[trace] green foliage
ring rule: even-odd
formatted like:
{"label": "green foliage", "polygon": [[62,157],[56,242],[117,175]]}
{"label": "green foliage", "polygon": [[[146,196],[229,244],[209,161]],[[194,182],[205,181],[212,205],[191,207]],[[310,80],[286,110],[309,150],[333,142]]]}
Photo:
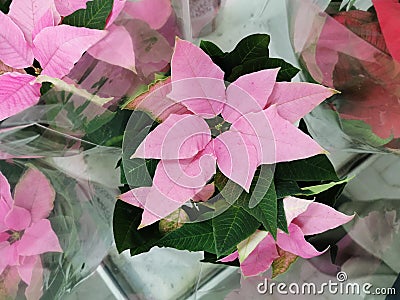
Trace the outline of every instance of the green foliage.
{"label": "green foliage", "polygon": [[72,26],[103,30],[106,24],[106,21],[112,10],[113,6],[113,0],[93,0],[86,3],[86,9],[81,9],[68,16],[63,19],[63,24],[67,24]]}
{"label": "green foliage", "polygon": [[[204,211],[209,218],[203,218],[204,221],[196,222],[197,218],[192,216],[191,221],[169,233],[162,235],[157,224],[150,225],[148,231],[136,229],[140,222],[142,210],[137,208],[132,208],[128,211],[126,204],[117,204],[114,219],[114,226],[115,238],[119,252],[130,248],[132,256],[147,251],[153,246],[166,247],[192,251],[206,251],[206,261],[215,262],[219,258],[234,252],[238,244],[250,236],[258,229],[263,229],[270,232],[275,239],[279,230],[288,232],[287,223],[283,203],[283,198],[289,196],[316,197],[319,202],[318,196],[323,194],[327,198],[331,197],[332,205],[347,181],[339,179],[332,164],[324,154],[309,158],[292,162],[280,163],[275,166],[261,166],[257,170],[248,193],[240,186],[226,177],[219,170],[215,175],[213,181],[217,190],[217,200],[212,200],[197,207],[199,211]],[[242,75],[261,70],[280,67],[278,81],[289,81],[297,74],[298,69],[280,59],[270,58],[268,48],[270,40],[269,36],[265,34],[254,34],[243,39],[231,53],[225,53],[212,42],[202,41],[200,46],[226,74],[225,80],[233,81]],[[151,185],[157,160],[132,159],[124,161],[124,169],[121,173],[121,181],[123,185],[127,183],[136,187]],[[140,127],[129,133],[130,137],[133,133],[138,141],[149,128],[144,128]],[[138,145],[134,144],[130,149],[135,149]]]}
{"label": "green foliage", "polygon": [[259,221],[253,217],[239,205],[232,205],[226,210],[212,219],[212,223],[214,235],[216,253],[218,257],[228,255],[233,252],[238,244],[255,232],[260,225]]}
{"label": "green foliage", "polygon": [[[118,110],[114,113],[112,113],[112,116],[109,121],[104,124],[98,124],[101,126],[93,125],[93,127],[98,127],[98,129],[94,131],[88,132],[84,139],[96,144],[111,147],[117,147],[122,148],[123,134],[129,119],[131,112],[123,110]],[[104,113],[107,115],[110,113],[108,111]],[[95,122],[99,122],[99,119],[93,121]],[[109,120],[106,116],[105,120]]]}
{"label": "green foliage", "polygon": [[124,164],[121,162],[120,166],[121,174],[121,184],[128,184],[132,187],[151,186],[152,180],[153,175],[154,177],[155,170],[159,161],[154,159],[146,159],[134,158],[136,159],[126,160]]}
{"label": "green foliage", "polygon": [[276,165],[275,176],[278,178],[286,180],[303,181],[311,181],[334,180],[338,180],[338,178],[334,167],[327,157],[326,155],[318,155],[306,159],[289,162],[280,163]]}
{"label": "green foliage", "polygon": [[148,251],[152,248],[161,237],[161,234],[158,229],[158,224],[154,224],[138,230],[137,229],[141,221],[142,210],[126,203],[121,201],[117,201],[114,212],[113,225],[114,238],[116,243],[117,249],[120,253],[127,249],[131,249],[131,254],[133,255]]}
{"label": "green foliage", "polygon": [[0,8],[1,12],[4,12],[2,13],[7,14],[9,12],[9,8],[12,1],[13,0],[0,0]]}
{"label": "green foliage", "polygon": [[290,81],[299,71],[298,69],[281,59],[275,58],[270,58],[268,49],[270,41],[270,36],[266,34],[254,34],[244,38],[243,40],[238,43],[234,50],[228,53],[224,53],[220,48],[211,42],[207,41],[202,41],[200,46],[213,60],[225,73],[225,80],[232,82],[241,76],[250,73],[266,69],[281,68],[278,74],[277,81]]}
{"label": "green foliage", "polygon": [[271,233],[274,238],[276,238],[277,232],[277,218],[278,214],[277,207],[277,197],[273,180],[273,169],[263,166],[258,169],[253,180],[249,193],[243,192],[237,203],[240,206],[263,225],[265,229]]}
{"label": "green foliage", "polygon": [[[101,145],[112,144],[119,145],[114,139],[122,134],[124,126],[123,121],[127,119],[122,114],[128,115],[126,112],[121,112],[115,113],[101,107],[91,101],[64,91],[58,91],[51,89],[40,98],[45,102],[48,108],[46,120],[54,125],[54,129],[60,130],[65,130],[66,124],[71,124],[67,131],[74,133],[85,133],[85,140],[90,142],[97,143]],[[109,126],[110,123],[114,126]]]}
{"label": "green foliage", "polygon": [[196,223],[188,223],[184,225],[180,228],[168,234],[161,239],[158,244],[160,246],[167,247],[171,247],[182,250],[197,251],[206,251],[212,253],[216,252],[215,248],[215,244],[213,228],[212,221],[210,220]]}

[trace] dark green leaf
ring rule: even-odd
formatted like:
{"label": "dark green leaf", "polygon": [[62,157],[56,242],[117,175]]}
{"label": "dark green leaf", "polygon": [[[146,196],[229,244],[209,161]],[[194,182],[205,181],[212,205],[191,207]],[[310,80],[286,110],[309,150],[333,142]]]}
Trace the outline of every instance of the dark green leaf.
{"label": "dark green leaf", "polygon": [[240,65],[237,66],[232,69],[232,73],[230,75],[227,79],[227,81],[232,82],[241,76],[247,74],[263,70],[268,69],[280,68],[279,73],[278,71],[277,81],[290,81],[300,70],[288,63],[281,59],[275,58],[264,57],[260,57],[255,59],[249,60]]}
{"label": "dark green leaf", "polygon": [[308,181],[318,181],[331,180],[335,181],[339,179],[334,168],[332,164],[326,155],[319,155],[305,159],[288,162],[280,163],[276,164],[275,178],[281,180]]}
{"label": "dark green leaf", "polygon": [[298,194],[302,192],[301,188],[299,186],[296,181],[293,181],[275,180],[275,186],[277,198],[280,199],[289,196]]}
{"label": "dark green leaf", "polygon": [[218,46],[213,43],[209,41],[201,41],[200,44],[200,48],[208,55],[213,58],[213,57],[224,56],[225,54]]}
{"label": "dark green leaf", "polygon": [[129,184],[132,188],[146,186],[152,186],[152,179],[154,175],[159,160],[152,159],[148,159],[134,158],[135,159],[125,160],[122,166],[124,175],[126,182],[120,182],[124,184]]}
{"label": "dark green leaf", "polygon": [[262,199],[255,207],[251,208],[250,209],[249,204],[250,196],[245,197],[243,200],[239,198],[238,204],[240,203],[245,210],[262,224],[266,230],[270,232],[274,238],[276,238],[277,232],[277,199],[275,189],[273,181],[272,183]]}
{"label": "dark green leaf", "polygon": [[116,246],[120,253],[127,249],[131,249],[131,254],[135,255],[140,253],[149,251],[161,237],[158,228],[158,223],[147,226],[139,230],[136,229],[140,225],[143,210],[121,201],[117,201],[114,212],[113,223],[113,229]]}
{"label": "dark green leaf", "polygon": [[188,223],[184,225],[180,228],[168,234],[161,239],[157,244],[157,246],[168,247],[172,247],[176,249],[194,251],[206,251],[211,253],[215,253],[215,249],[213,227],[211,220],[201,222],[193,223]]}
{"label": "dark green leaf", "polygon": [[277,224],[278,228],[282,230],[287,233],[288,233],[287,221],[284,209],[283,199],[278,199],[277,202]]}
{"label": "dark green leaf", "polygon": [[122,147],[122,143],[124,131],[131,115],[131,111],[117,110],[115,114],[112,119],[105,125],[107,126],[102,126],[95,131],[88,133],[84,138],[84,139],[99,145],[104,145],[110,147]]}
{"label": "dark green leaf", "polygon": [[347,183],[343,183],[345,184],[337,185],[329,189],[328,190],[314,196],[316,202],[319,202],[333,207],[335,205],[336,201],[342,193]]}
{"label": "dark green leaf", "polygon": [[[234,251],[239,243],[247,238],[256,231],[260,224],[260,222],[253,217],[240,206],[232,205],[225,211],[212,219],[212,224],[214,232],[215,246],[216,253],[219,258],[224,255],[228,255]],[[213,251],[205,250],[209,252]]]}
{"label": "dark green leaf", "polygon": [[232,82],[243,75],[258,71],[267,69],[280,68],[277,78],[277,81],[290,81],[300,70],[281,59],[277,58],[269,58],[269,48],[270,37],[266,34],[253,34],[242,39],[237,45],[234,50],[229,53],[224,53],[218,46],[211,42],[207,41],[202,41],[200,46],[225,73],[225,80]]}
{"label": "dark green leaf", "polygon": [[226,64],[232,68],[239,65],[243,64],[248,61],[255,59],[258,59],[262,57],[269,57],[269,49],[268,49],[270,41],[270,36],[266,34],[254,34],[249,36],[248,36],[241,40],[237,45],[232,52],[228,53],[225,57]]}
{"label": "dark green leaf", "polygon": [[273,178],[273,169],[268,166],[262,166],[256,171],[249,193],[244,192],[238,200],[237,204],[242,206],[245,210],[255,218],[276,238],[277,230],[277,198]]}
{"label": "dark green leaf", "polygon": [[0,160],[0,170],[2,174],[6,177],[11,186],[14,186],[19,180],[26,168],[21,165],[17,164],[16,164],[6,160]]}
{"label": "dark green leaf", "polygon": [[63,23],[73,26],[79,27],[83,27],[102,30],[105,29],[106,21],[113,7],[113,0],[95,0],[87,2],[86,9],[81,9],[68,16],[64,18]]}
{"label": "dark green leaf", "polygon": [[9,12],[9,8],[12,0],[0,0],[0,10],[5,14],[7,14]]}

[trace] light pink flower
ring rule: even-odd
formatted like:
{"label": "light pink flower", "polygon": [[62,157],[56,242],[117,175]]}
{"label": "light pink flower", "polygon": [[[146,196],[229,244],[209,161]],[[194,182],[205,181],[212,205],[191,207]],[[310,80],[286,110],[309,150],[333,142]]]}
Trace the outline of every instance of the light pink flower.
{"label": "light pink flower", "polygon": [[[0,21],[2,28],[0,35],[0,61],[11,68],[19,69],[31,67],[35,59],[39,62],[43,70],[42,74],[57,78],[61,78],[68,74],[75,64],[88,49],[102,39],[108,33],[104,31],[64,25],[58,25],[61,19],[53,0],[46,0],[39,3],[35,0],[13,0],[8,14],[0,13]],[[40,97],[40,84],[34,83],[35,76],[13,72],[0,75],[0,121],[36,104]]]}
{"label": "light pink flower", "polygon": [[[171,65],[171,84],[160,86],[164,92],[156,91],[143,99],[141,103],[134,103],[137,108],[148,110],[156,118],[162,114],[166,119],[151,132],[139,146],[132,157],[160,159],[153,180],[153,186],[136,189],[121,196],[121,199],[144,209],[141,226],[149,225],[166,216],[199,193],[215,173],[217,164],[223,174],[241,186],[248,192],[257,166],[305,158],[325,152],[318,144],[293,124],[325,99],[332,95],[334,91],[319,85],[303,83],[275,82],[279,69],[264,70],[242,76],[226,88],[224,81],[224,73],[202,50],[189,42],[177,39]],[[218,130],[222,133],[213,139],[206,119],[212,119],[220,114],[223,120],[213,128]],[[166,116],[162,113],[168,110],[175,113]],[[222,128],[230,126],[229,130],[222,132]],[[145,103],[158,103],[152,107]],[[151,96],[161,99],[157,102]]]}
{"label": "light pink flower", "polygon": [[312,235],[324,232],[344,224],[352,220],[354,216],[348,216],[337,211],[326,205],[319,203],[292,197],[288,197],[284,199],[284,207],[287,220],[289,235],[279,229],[276,242],[269,232],[262,231],[258,231],[238,246],[238,250],[220,261],[225,262],[233,261],[239,258],[241,270],[244,276],[254,276],[264,272],[269,269],[275,259],[279,258],[278,248],[306,259],[320,255],[326,251],[321,252],[316,250],[311,244],[306,241],[304,237],[308,235]]}
{"label": "light pink flower", "polygon": [[28,290],[33,278],[32,277],[34,272],[38,272],[36,275],[42,276],[43,272],[40,255],[49,252],[62,252],[58,239],[51,226],[50,222],[47,218],[52,210],[55,197],[55,192],[47,178],[41,172],[36,169],[29,169],[22,177],[14,189],[14,200],[11,195],[9,183],[5,177],[0,173],[0,276],[5,270],[16,269],[20,277],[28,286]]}

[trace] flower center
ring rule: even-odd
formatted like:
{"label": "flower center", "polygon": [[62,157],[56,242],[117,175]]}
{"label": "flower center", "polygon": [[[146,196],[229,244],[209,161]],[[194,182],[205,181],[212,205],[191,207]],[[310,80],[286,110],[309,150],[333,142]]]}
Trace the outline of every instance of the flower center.
{"label": "flower center", "polygon": [[25,231],[17,231],[11,230],[6,232],[9,234],[9,237],[7,241],[11,244],[12,244],[20,240],[21,239],[24,232]]}
{"label": "flower center", "polygon": [[226,131],[228,131],[230,128],[231,124],[226,121],[221,117],[219,116],[217,116],[211,119],[207,119],[206,121],[209,126],[211,133],[214,138]]}

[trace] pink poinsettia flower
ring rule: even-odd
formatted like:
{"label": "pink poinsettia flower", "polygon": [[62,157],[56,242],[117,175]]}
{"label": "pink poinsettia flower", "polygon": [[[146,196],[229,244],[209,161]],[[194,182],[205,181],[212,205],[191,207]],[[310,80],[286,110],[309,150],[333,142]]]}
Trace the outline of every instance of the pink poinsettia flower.
{"label": "pink poinsettia flower", "polygon": [[52,210],[55,197],[55,192],[47,178],[39,171],[35,169],[29,169],[22,177],[14,189],[14,197],[11,196],[9,183],[5,177],[0,173],[0,275],[12,273],[14,269],[18,272],[20,279],[28,285],[27,293],[32,281],[34,272],[41,277],[43,272],[40,255],[49,252],[63,252],[57,237],[51,226],[50,222],[47,218]]}
{"label": "pink poinsettia flower", "polygon": [[[297,121],[325,99],[331,96],[335,91],[319,85],[304,83],[275,82],[279,69],[265,70],[242,76],[226,88],[224,81],[224,73],[202,50],[189,42],[177,39],[171,65],[171,84],[161,86],[170,92],[166,96],[170,102],[160,110],[160,104],[154,108],[161,113],[178,105],[181,114],[172,113],[146,137],[136,150],[132,157],[160,159],[154,177],[152,187],[142,187],[121,195],[120,199],[144,209],[141,226],[149,225],[168,215],[200,192],[215,173],[217,165],[221,172],[248,192],[257,167],[262,165],[306,158],[325,152],[316,142],[292,124]],[[214,139],[206,119],[215,119],[218,115],[222,115],[220,122],[213,128],[221,132]],[[151,95],[142,101],[154,103]],[[165,94],[155,91],[155,97]]]}
{"label": "pink poinsettia flower", "polygon": [[[0,21],[2,28],[0,35],[0,61],[11,68],[20,69],[31,67],[35,59],[39,62],[42,68],[42,74],[57,78],[61,78],[68,74],[75,64],[87,50],[103,38],[108,33],[104,31],[66,25],[58,25],[61,19],[53,0],[45,0],[38,5],[35,0],[13,0],[8,14],[0,13]],[[35,83],[35,76],[13,72],[0,75],[1,86],[0,99],[0,120],[4,119],[34,105],[39,101],[41,85]]]}
{"label": "pink poinsettia flower", "polygon": [[246,240],[238,245],[239,250],[224,258],[220,262],[228,262],[233,261],[239,258],[241,270],[244,276],[254,276],[264,272],[270,268],[274,260],[278,259],[280,249],[306,259],[318,256],[324,253],[326,250],[321,252],[317,250],[309,243],[305,240],[304,236],[318,234],[330,230],[346,223],[352,220],[354,216],[349,216],[339,212],[328,206],[323,204],[293,197],[288,197],[284,199],[284,205],[287,221],[289,234],[279,230],[276,241],[267,231],[258,231]]}

